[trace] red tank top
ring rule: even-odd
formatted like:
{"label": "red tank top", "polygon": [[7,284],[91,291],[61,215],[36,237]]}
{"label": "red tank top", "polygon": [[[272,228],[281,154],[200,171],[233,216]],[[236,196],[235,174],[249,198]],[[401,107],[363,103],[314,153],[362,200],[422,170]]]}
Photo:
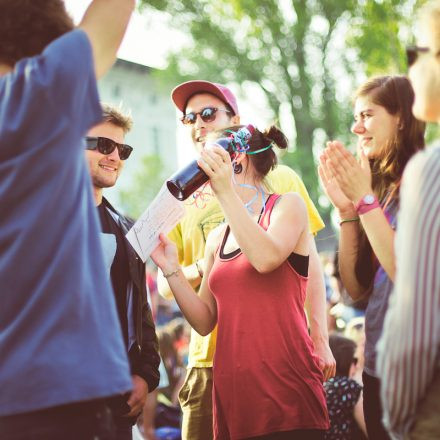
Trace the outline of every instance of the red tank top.
{"label": "red tank top", "polygon": [[[227,228],[223,242],[219,248],[209,279],[209,286],[217,302],[218,318],[218,330],[213,372],[214,440],[235,440],[277,432],[298,429],[329,429],[322,375],[316,357],[313,353],[313,344],[308,334],[304,306],[307,278],[299,275],[287,261],[269,274],[258,273],[240,250],[223,256],[223,250],[229,228]],[[279,196],[272,194],[267,203],[264,212],[259,221],[260,226],[267,229],[274,204]]]}

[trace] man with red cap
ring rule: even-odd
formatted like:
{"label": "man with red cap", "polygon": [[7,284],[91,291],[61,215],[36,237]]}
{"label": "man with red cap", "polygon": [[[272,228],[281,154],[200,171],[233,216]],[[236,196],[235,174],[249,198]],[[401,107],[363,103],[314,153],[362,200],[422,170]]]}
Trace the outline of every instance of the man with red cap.
{"label": "man with red cap", "polygon": [[[324,225],[299,176],[291,169],[283,165],[278,165],[267,177],[269,186],[277,193],[296,192],[300,194],[306,203],[311,231],[311,244],[309,283],[306,301],[311,332],[319,362],[326,380],[335,374],[335,362],[328,345],[324,280],[320,263],[313,237]],[[180,392],[179,398],[183,413],[182,434],[183,440],[209,440],[213,438],[212,421],[212,369],[216,340],[216,330],[204,338],[192,329],[190,345],[188,369],[185,382]],[[176,87],[172,92],[172,101],[183,114],[181,121],[189,129],[195,148],[199,153],[204,146],[207,135],[211,132],[240,123],[238,104],[234,95],[229,88],[221,84],[198,80],[186,82]],[[207,184],[185,202],[186,215],[169,236],[176,243],[183,272],[195,289],[200,285],[204,270],[203,256],[207,237],[210,231],[225,220],[219,204]],[[173,297],[167,282],[159,270],[158,281],[159,292],[168,299]]]}

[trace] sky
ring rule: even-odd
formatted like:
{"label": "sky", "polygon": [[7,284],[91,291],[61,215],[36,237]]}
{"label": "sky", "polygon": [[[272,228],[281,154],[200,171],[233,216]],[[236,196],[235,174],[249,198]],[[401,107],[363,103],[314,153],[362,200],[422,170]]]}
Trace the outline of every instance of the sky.
{"label": "sky", "polygon": [[[171,38],[172,34],[177,32],[172,30],[168,24],[169,18],[167,14],[156,12],[145,12],[141,15],[136,11],[131,20],[125,37],[118,53],[118,57],[134,62],[152,67],[161,68],[165,68],[165,57],[172,44],[180,39]],[[76,24],[79,22],[91,0],[64,0],[68,11],[74,19]]]}

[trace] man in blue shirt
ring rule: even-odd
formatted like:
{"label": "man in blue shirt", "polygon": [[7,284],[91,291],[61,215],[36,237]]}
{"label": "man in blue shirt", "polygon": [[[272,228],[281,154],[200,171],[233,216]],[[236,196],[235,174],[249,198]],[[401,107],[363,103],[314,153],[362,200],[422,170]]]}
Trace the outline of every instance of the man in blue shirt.
{"label": "man in blue shirt", "polygon": [[78,28],[74,30],[62,0],[0,0],[0,323],[0,437],[7,439],[112,439],[108,424],[111,420],[103,399],[125,393],[132,389],[128,363],[99,235],[100,229],[94,206],[90,179],[84,157],[83,137],[89,128],[102,119],[95,79],[102,76],[112,64],[135,4],[135,0],[93,0]]}

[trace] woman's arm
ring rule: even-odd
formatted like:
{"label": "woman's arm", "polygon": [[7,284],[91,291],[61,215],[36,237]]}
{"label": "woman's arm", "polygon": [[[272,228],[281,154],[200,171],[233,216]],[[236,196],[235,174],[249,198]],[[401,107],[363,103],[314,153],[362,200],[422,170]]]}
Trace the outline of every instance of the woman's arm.
{"label": "woman's arm", "polygon": [[204,270],[207,275],[203,278],[198,296],[185,277],[178,263],[178,259],[175,244],[164,235],[160,233],[160,238],[161,242],[151,255],[151,257],[155,263],[167,277],[167,281],[179,307],[191,326],[201,335],[208,335],[214,328],[217,321],[217,311],[215,299],[209,289],[207,280],[214,261],[214,254],[216,247],[213,242],[218,239],[218,232],[213,233],[208,238],[205,250],[205,266]]}
{"label": "woman's arm", "polygon": [[306,208],[303,200],[297,194],[289,193],[280,198],[272,211],[270,225],[266,231],[257,224],[247,211],[242,201],[236,193],[232,183],[232,168],[229,154],[223,149],[218,146],[211,149],[202,151],[199,165],[210,178],[212,188],[221,205],[227,222],[239,246],[254,268],[261,273],[267,273],[277,268],[285,261],[292,251],[305,255],[309,255],[308,228],[308,220]]}
{"label": "woman's arm", "polygon": [[[359,221],[354,221],[352,222],[346,222],[341,224],[339,243],[339,253],[338,257],[339,269],[341,280],[347,292],[353,300],[359,299],[366,293],[366,289],[358,281],[356,276],[355,269],[358,254],[359,242]],[[358,217],[356,211],[352,212],[353,213],[340,214],[341,221],[345,219]]]}
{"label": "woman's arm", "polygon": [[[182,266],[181,269],[185,277],[188,281],[192,288],[196,289],[200,284],[202,279],[199,274],[203,275],[202,268],[204,267],[203,258],[196,263],[186,266]],[[167,280],[163,275],[161,270],[159,270],[157,276],[157,281],[158,291],[160,295],[167,299],[173,299],[173,294],[170,288],[169,284]],[[199,272],[198,268],[199,267],[201,272]]]}
{"label": "woman's arm", "polygon": [[[374,194],[371,185],[371,173],[368,159],[361,149],[359,163],[354,156],[348,151],[344,147],[340,142],[332,142],[326,149],[329,158],[328,162],[330,170],[342,191],[345,195],[353,204],[357,204],[366,194]],[[394,232],[381,208],[379,207],[359,216],[374,253],[380,264],[386,272],[390,279],[394,281],[395,271],[394,238]]]}
{"label": "woman's arm", "polygon": [[254,268],[261,273],[271,272],[282,264],[293,251],[303,255],[309,255],[308,226],[308,219],[305,205],[301,197],[293,193],[284,194],[279,200],[272,211],[270,225],[266,231],[253,220],[239,198],[234,192],[235,196],[229,195],[219,195],[218,198],[224,212],[226,220],[239,246]]}
{"label": "woman's arm", "polygon": [[320,164],[318,168],[321,184],[326,194],[338,212],[341,223],[340,224],[339,253],[338,257],[340,274],[343,285],[353,300],[356,300],[363,296],[366,290],[358,281],[355,272],[355,267],[358,254],[359,240],[359,225],[358,216],[353,203],[342,190],[335,176],[332,167],[331,157],[329,154],[329,149],[332,143],[328,142],[327,147],[320,157]]}
{"label": "woman's arm", "polygon": [[380,264],[387,274],[390,279],[394,282],[396,269],[395,264],[394,241],[395,233],[388,221],[382,209],[379,207],[359,216],[373,251]]}

